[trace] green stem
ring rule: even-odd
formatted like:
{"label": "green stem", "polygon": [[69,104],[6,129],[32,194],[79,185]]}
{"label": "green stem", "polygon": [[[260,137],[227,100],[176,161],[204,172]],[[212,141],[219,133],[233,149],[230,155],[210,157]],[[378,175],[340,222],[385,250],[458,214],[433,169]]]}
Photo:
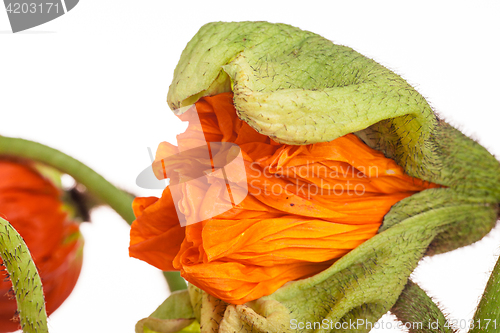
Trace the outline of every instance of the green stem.
{"label": "green stem", "polygon": [[79,183],[83,184],[91,194],[106,203],[118,213],[128,224],[132,224],[135,218],[132,208],[133,197],[113,185],[97,173],[79,161],[57,150],[36,142],[18,138],[0,137],[0,155],[10,155],[38,161],[48,165],[70,175]]}
{"label": "green stem", "polygon": [[488,282],[475,314],[473,322],[474,326],[469,333],[486,332],[498,332],[500,328],[500,259],[499,257]]}
{"label": "green stem", "polygon": [[[119,214],[129,225],[136,219],[132,209],[133,197],[127,193],[119,189],[93,170],[81,162],[64,153],[52,148],[39,143],[19,138],[12,138],[0,136],[0,155],[8,155],[38,161],[55,168],[73,177],[79,183],[84,185],[91,194],[107,204]],[[185,281],[175,272],[163,272],[171,291],[186,289]]]}
{"label": "green stem", "polygon": [[187,289],[187,287],[186,283],[182,277],[181,277],[179,272],[174,272],[171,271],[167,272],[163,272],[169,286],[170,291],[171,293],[178,290],[182,290]]}
{"label": "green stem", "polygon": [[9,222],[0,217],[0,255],[6,268],[11,280],[16,298],[21,325],[24,332],[29,333],[36,332],[41,333],[48,332],[47,321],[47,317],[41,280],[35,265],[28,249],[23,239],[15,229],[11,226]]}

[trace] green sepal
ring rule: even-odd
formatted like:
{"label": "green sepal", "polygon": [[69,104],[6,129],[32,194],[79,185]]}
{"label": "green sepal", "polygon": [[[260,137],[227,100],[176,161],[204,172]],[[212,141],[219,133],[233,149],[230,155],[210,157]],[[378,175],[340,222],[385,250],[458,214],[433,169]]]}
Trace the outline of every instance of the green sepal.
{"label": "green sepal", "polygon": [[430,244],[426,254],[433,255],[453,250],[457,248],[471,244],[479,240],[489,232],[495,225],[498,214],[498,204],[500,200],[500,165],[490,153],[476,142],[467,137],[451,126],[442,121],[435,128],[431,139],[434,143],[436,152],[442,166],[436,174],[430,175],[428,180],[446,186],[446,188],[430,189],[413,195],[397,203],[385,217],[380,231],[386,230],[412,216],[443,207],[450,207],[469,204],[490,207],[494,213],[487,219],[483,220],[473,219],[460,222],[440,233]]}
{"label": "green sepal", "polygon": [[190,302],[191,305],[193,310],[194,316],[199,323],[201,320],[201,311],[202,303],[204,292],[199,288],[191,284],[188,284],[188,288],[187,289],[189,294]]}
{"label": "green sepal", "polygon": [[190,332],[200,332],[195,329],[196,325],[195,321],[196,321],[192,306],[191,305],[190,296],[188,290],[183,290],[174,292],[148,317],[140,320],[136,325],[135,330],[136,333],[148,333],[146,332],[161,333]]}
{"label": "green sepal", "polygon": [[424,290],[410,280],[409,280],[405,287],[398,300],[391,311],[403,324],[406,329],[411,333],[455,333],[452,323],[443,313],[432,299],[428,296]]}
{"label": "green sepal", "polygon": [[201,97],[233,90],[235,107],[239,117],[261,133],[269,136],[279,142],[298,145],[330,141],[346,134],[362,130],[380,121],[387,120],[395,137],[400,141],[396,154],[405,156],[408,169],[417,170],[424,159],[433,154],[433,147],[425,143],[436,123],[436,118],[424,98],[399,76],[372,60],[365,57],[348,47],[337,45],[319,35],[284,24],[272,24],[265,22],[217,22],[204,25],[187,45],[174,72],[174,78],[168,93],[168,103],[173,110],[193,103]]}

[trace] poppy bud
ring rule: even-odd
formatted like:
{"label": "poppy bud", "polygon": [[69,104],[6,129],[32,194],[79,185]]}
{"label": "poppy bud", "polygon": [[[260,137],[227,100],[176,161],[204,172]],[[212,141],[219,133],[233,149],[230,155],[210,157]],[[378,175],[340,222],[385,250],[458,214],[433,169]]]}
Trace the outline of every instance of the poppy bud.
{"label": "poppy bud", "polygon": [[[267,332],[335,330],[362,332],[371,330],[369,325],[352,327],[351,323],[374,323],[396,303],[418,261],[425,255],[448,251],[481,239],[496,223],[500,198],[500,164],[485,149],[437,117],[423,97],[399,76],[348,47],[336,45],[323,37],[287,25],[262,22],[218,22],[204,25],[183,51],[168,94],[168,103],[173,110],[196,103],[206,141],[228,141],[240,145],[246,162],[269,166],[271,170],[314,162],[331,167],[336,162],[347,163],[357,170],[371,163],[358,164],[355,160],[368,153],[386,178],[399,174],[402,178],[383,181],[391,189],[375,185],[379,178],[365,172],[366,180],[376,188],[372,194],[385,199],[406,192],[385,209],[372,210],[375,206],[363,195],[356,203],[318,196],[300,202],[299,211],[281,195],[258,196],[249,185],[250,199],[236,206],[234,210],[183,229],[179,227],[169,188],[160,199],[140,198],[135,201],[137,221],[132,225],[130,254],[163,269],[177,269],[195,286],[174,297],[190,301],[189,318],[162,311],[173,306],[168,300],[150,317],[165,333],[176,318],[191,326],[195,319],[203,325],[216,325],[220,332]],[[317,250],[340,230],[301,242],[296,241],[312,232],[321,233],[334,223],[367,227],[370,221],[381,224],[375,233],[361,240],[369,231],[346,231],[339,239],[345,245],[356,238],[357,244],[338,256],[325,253],[343,247],[338,243],[324,252]],[[211,199],[203,194],[204,184],[186,190],[182,204],[190,209],[204,208]],[[319,173],[307,178],[295,173],[285,180],[272,179],[281,185],[334,181]],[[328,225],[309,225],[301,230],[292,228],[304,216],[308,222],[327,221]],[[176,148],[162,143],[157,153],[157,161]],[[301,263],[281,270],[279,265],[289,264],[295,260]],[[315,270],[308,266],[319,257],[326,259],[317,261]],[[328,215],[322,208],[347,216]],[[229,94],[231,101],[214,102]],[[291,218],[283,229],[283,218]],[[280,289],[271,281],[282,281]],[[357,207],[347,214],[346,207]],[[294,200],[301,196],[293,191]]]}
{"label": "poppy bud", "polygon": [[[0,159],[0,216],[8,220],[13,227],[20,233],[27,245],[41,277],[46,304],[47,313],[50,314],[56,310],[70,294],[76,283],[81,269],[83,256],[83,239],[80,233],[78,223],[70,220],[61,200],[61,191],[30,162]],[[14,319],[17,307],[16,300],[8,293],[12,286],[12,282],[6,275],[6,271],[1,271],[0,276],[0,332],[10,332],[19,329],[19,323]]]}

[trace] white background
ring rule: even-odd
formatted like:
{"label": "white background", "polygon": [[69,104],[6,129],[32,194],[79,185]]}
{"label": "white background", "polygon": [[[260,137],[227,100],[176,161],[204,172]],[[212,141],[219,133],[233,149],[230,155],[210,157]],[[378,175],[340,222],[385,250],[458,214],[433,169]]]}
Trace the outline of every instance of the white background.
{"label": "white background", "polygon": [[[157,195],[159,192],[142,190],[135,185],[135,178],[149,163],[147,146],[155,150],[160,141],[174,141],[174,134],[185,128],[171,114],[166,103],[166,96],[176,64],[185,45],[204,23],[215,21],[263,20],[286,23],[315,32],[337,43],[347,45],[376,60],[400,74],[418,89],[444,118],[473,137],[495,154],[500,154],[499,110],[500,41],[500,4],[495,1],[406,2],[394,1],[317,1],[293,2],[178,1],[82,0],[73,10],[58,19],[22,33],[11,34],[6,12],[0,9],[0,135],[19,137],[38,141],[64,151],[87,164],[119,186],[140,195]],[[128,258],[128,226],[110,209],[98,209],[93,215],[93,222],[82,226],[86,241],[84,268],[75,291],[66,302],[50,319],[50,332],[133,332],[135,322],[151,313],[166,298],[168,292],[161,274],[155,269],[135,259]],[[434,296],[455,319],[470,319],[494,263],[500,240],[500,233],[496,230],[478,244],[444,255],[425,259],[418,269],[415,279]]]}

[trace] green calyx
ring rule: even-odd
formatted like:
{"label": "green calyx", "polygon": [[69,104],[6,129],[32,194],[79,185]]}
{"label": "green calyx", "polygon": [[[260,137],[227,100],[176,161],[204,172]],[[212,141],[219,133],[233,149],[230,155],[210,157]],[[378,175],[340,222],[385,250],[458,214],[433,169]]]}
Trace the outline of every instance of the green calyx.
{"label": "green calyx", "polygon": [[[315,34],[286,25],[261,22],[218,22],[204,25],[183,51],[168,94],[168,102],[172,110],[192,104],[202,97],[233,90],[235,107],[239,117],[260,132],[282,143],[298,145],[329,141],[353,132],[371,147],[383,152],[403,167],[408,174],[444,186],[418,193],[397,203],[385,217],[379,233],[343,257],[328,269],[310,278],[288,283],[274,293],[243,305],[227,304],[192,286],[184,298],[190,301],[192,312],[190,325],[199,325],[202,332],[235,332],[368,332],[381,316],[392,308],[404,323],[413,317],[407,316],[411,295],[417,295],[426,305],[414,317],[441,323],[437,332],[449,332],[441,324],[445,318],[422,290],[408,282],[409,277],[423,256],[445,252],[480,240],[496,224],[500,199],[500,163],[481,146],[435,116],[425,99],[398,75],[347,47],[337,45]],[[475,320],[481,319],[500,306],[500,301],[486,297],[477,310]],[[156,319],[173,326],[172,315]],[[490,290],[496,290],[496,279],[492,279]],[[176,332],[168,329],[159,332]]]}
{"label": "green calyx", "polygon": [[45,301],[40,276],[27,247],[23,239],[17,231],[11,226],[9,222],[0,217],[0,255],[10,277],[17,303],[20,322],[23,332],[30,333],[39,333],[48,332],[47,323],[47,316],[45,306]]}

